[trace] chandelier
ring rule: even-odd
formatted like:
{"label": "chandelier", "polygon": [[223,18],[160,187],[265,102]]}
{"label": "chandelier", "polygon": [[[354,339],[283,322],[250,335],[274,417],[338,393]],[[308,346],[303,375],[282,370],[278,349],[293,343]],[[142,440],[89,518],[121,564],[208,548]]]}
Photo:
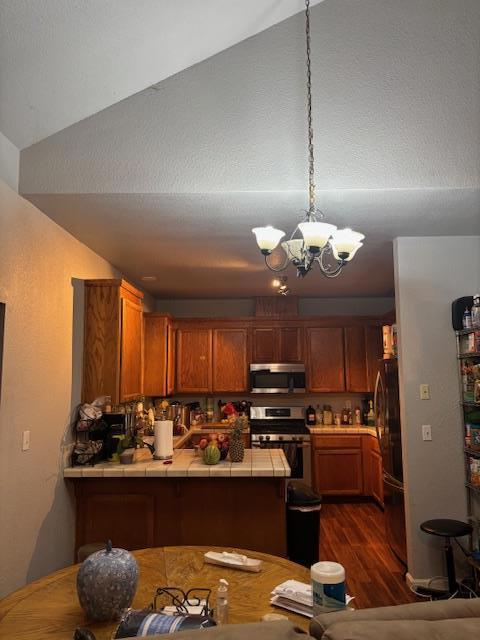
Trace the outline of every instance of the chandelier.
{"label": "chandelier", "polygon": [[252,229],[261,252],[264,256],[267,267],[272,271],[279,272],[285,270],[291,262],[297,268],[297,276],[304,277],[317,262],[323,275],[330,278],[338,276],[346,264],[350,262],[360,247],[365,236],[349,228],[339,229],[334,225],[324,222],[324,214],[316,208],[316,201],[314,175],[314,157],[312,111],[311,77],[310,26],[310,0],[306,0],[305,20],[306,30],[307,107],[309,170],[309,207],[303,220],[294,229],[289,239],[280,244],[286,255],[283,265],[277,266],[271,265],[268,258],[284,236],[284,232],[271,226],[259,227]]}

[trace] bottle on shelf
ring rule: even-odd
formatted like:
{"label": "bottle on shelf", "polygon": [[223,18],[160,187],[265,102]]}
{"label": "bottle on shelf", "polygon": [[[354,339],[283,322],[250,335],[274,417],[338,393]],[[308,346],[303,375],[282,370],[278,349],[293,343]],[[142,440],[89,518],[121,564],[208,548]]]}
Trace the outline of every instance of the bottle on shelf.
{"label": "bottle on shelf", "polygon": [[318,425],[322,425],[323,423],[323,412],[319,404],[317,404],[316,409],[316,424]]}
{"label": "bottle on shelf", "polygon": [[472,321],[471,310],[467,307],[466,307],[463,314],[462,321],[462,325],[463,329],[467,330],[472,329]]}
{"label": "bottle on shelf", "polygon": [[473,329],[480,329],[480,294],[476,294],[474,297],[473,305],[471,309],[471,321]]}
{"label": "bottle on shelf", "polygon": [[341,413],[341,424],[343,425],[347,425],[349,424],[349,420],[348,409],[345,405]]}

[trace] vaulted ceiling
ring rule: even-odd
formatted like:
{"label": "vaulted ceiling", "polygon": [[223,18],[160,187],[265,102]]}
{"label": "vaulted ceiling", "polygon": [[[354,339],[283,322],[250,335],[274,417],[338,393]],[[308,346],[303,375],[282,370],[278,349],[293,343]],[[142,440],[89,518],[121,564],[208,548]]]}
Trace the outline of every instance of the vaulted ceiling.
{"label": "vaulted ceiling", "polygon": [[[304,17],[301,13],[274,24],[303,7],[300,2],[139,2],[151,12],[133,11],[134,2],[47,2],[48,6],[71,4],[82,15],[83,4],[91,10],[101,7],[96,38],[80,37],[86,26],[81,21],[64,64],[58,49],[47,66],[55,71],[55,59],[61,70],[47,82],[49,92],[60,90],[60,104],[49,119],[32,118],[28,130],[16,129],[14,140],[20,145],[44,138],[21,151],[21,192],[48,215],[137,281],[144,275],[158,276],[148,287],[156,296],[209,297],[262,295],[270,291],[270,277],[254,244],[251,227],[268,222],[289,232],[299,220],[306,205],[306,158]],[[350,225],[368,234],[365,245],[343,275],[330,282],[313,273],[300,283],[289,273],[292,292],[307,296],[388,295],[393,290],[392,239],[399,235],[480,235],[480,3],[476,0],[326,0],[312,8],[313,97],[319,202],[329,221],[341,226]],[[144,60],[133,44],[144,33],[155,34],[151,21],[163,25]],[[75,91],[89,71],[94,75],[85,97]],[[207,52],[199,46],[196,25],[210,43]],[[100,48],[101,34],[106,43],[123,39],[123,46]],[[133,33],[116,28],[130,15]],[[118,67],[111,76],[105,73],[118,52]],[[63,95],[61,91],[69,68],[72,75]],[[177,38],[169,37],[168,23],[174,26]]]}

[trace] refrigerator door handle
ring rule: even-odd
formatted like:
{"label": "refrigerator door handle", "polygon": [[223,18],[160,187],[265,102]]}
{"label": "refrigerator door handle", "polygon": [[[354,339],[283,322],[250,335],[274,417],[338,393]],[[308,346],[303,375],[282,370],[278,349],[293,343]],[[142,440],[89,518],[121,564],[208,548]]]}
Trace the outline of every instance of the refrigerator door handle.
{"label": "refrigerator door handle", "polygon": [[403,484],[393,478],[384,472],[383,476],[383,480],[385,484],[393,488],[402,493],[404,493],[404,488]]}
{"label": "refrigerator door handle", "polygon": [[381,380],[380,370],[377,373],[375,385],[374,396],[374,409],[375,421],[375,425],[377,436],[377,438],[380,444],[381,439],[381,435],[379,430],[379,426],[377,416],[377,406],[378,392]]}

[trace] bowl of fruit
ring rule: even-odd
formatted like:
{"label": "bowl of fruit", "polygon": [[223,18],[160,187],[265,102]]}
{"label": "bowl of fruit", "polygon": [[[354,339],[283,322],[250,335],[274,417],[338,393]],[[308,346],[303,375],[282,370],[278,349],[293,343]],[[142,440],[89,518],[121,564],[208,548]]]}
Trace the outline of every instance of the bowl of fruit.
{"label": "bowl of fruit", "polygon": [[205,464],[216,464],[221,460],[225,460],[228,454],[229,448],[229,439],[228,435],[221,433],[222,434],[210,433],[207,438],[202,438],[199,443],[199,447],[202,452],[203,460]]}

